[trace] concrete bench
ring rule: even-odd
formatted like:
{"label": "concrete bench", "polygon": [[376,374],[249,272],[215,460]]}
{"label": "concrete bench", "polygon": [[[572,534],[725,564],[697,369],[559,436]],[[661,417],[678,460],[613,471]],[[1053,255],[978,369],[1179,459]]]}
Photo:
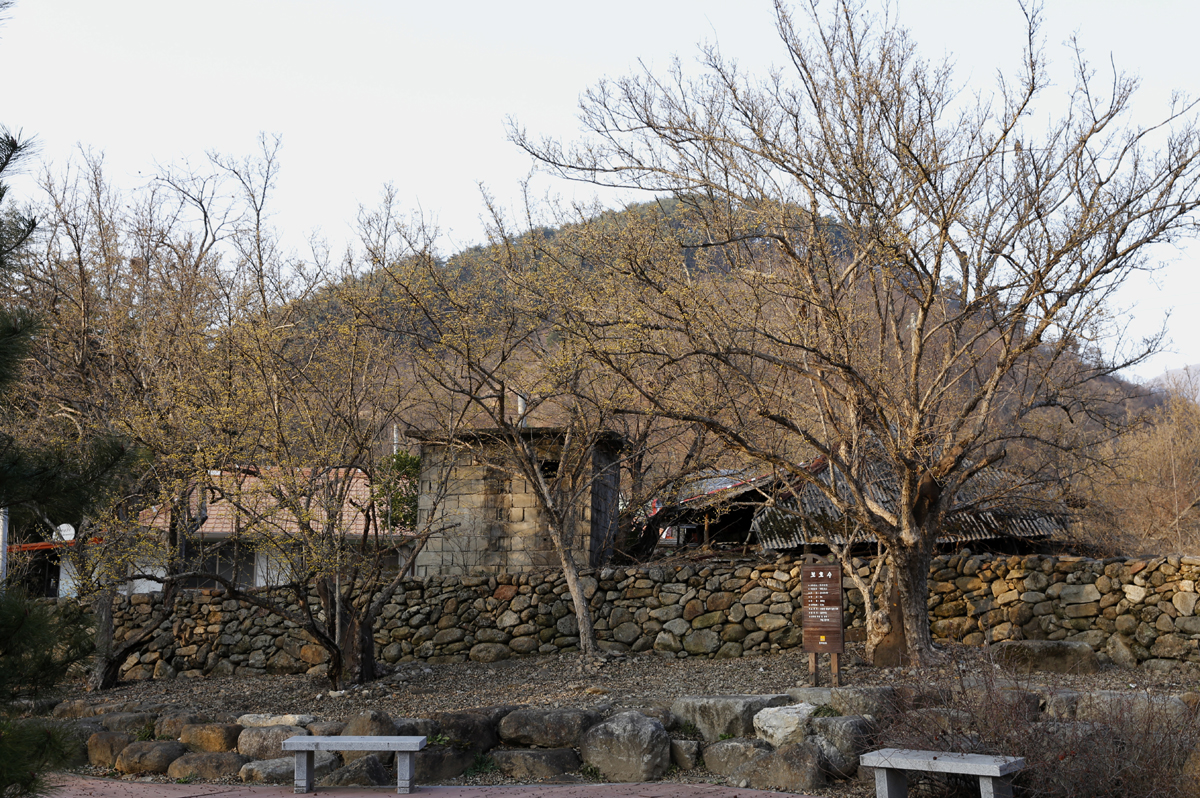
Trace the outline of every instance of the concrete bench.
{"label": "concrete bench", "polygon": [[294,793],[308,793],[313,789],[314,751],[377,751],[396,752],[397,793],[413,793],[413,754],[426,746],[426,736],[293,736],[283,741],[282,750],[295,752]]}
{"label": "concrete bench", "polygon": [[1023,758],[974,754],[961,754],[932,751],[907,750],[890,748],[867,753],[860,758],[861,766],[875,768],[876,798],[904,798],[907,794],[907,771],[917,771],[979,776],[981,798],[1012,798],[1012,775],[1026,767]]}

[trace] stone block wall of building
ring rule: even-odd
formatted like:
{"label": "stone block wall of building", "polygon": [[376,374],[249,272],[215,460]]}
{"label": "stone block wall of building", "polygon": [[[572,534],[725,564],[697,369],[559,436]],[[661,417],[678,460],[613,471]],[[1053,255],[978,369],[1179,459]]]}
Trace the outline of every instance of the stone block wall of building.
{"label": "stone block wall of building", "polygon": [[[418,504],[418,525],[432,520],[447,527],[451,533],[432,537],[415,558],[415,576],[489,574],[542,570],[559,566],[559,557],[533,485],[510,469],[496,467],[504,461],[495,446],[451,447],[439,444],[423,444]],[[581,475],[588,496],[570,522],[576,563],[581,567],[590,567],[608,558],[616,528],[619,492],[619,474],[613,447],[600,444],[593,449],[590,473]],[[554,463],[560,445],[552,430],[530,430],[544,459]]]}
{"label": "stone block wall of building", "polygon": [[[1105,660],[1121,666],[1200,672],[1199,557],[1105,560],[1035,555],[1009,557],[963,553],[936,557],[931,568],[929,607],[935,638],[979,645],[1009,639],[1063,639],[1088,643]],[[583,578],[601,648],[624,652],[654,651],[660,656],[726,658],[785,650],[802,644],[799,563],[784,557],[767,563],[748,560],[589,571]],[[563,578],[553,571],[533,573],[427,577],[410,580],[384,609],[374,629],[378,658],[390,663],[418,660],[427,662],[484,661],[577,651],[577,627]],[[277,673],[323,673],[325,652],[294,624],[208,590],[184,592],[145,652],[123,664],[124,678]],[[151,615],[158,594],[118,597],[114,615],[119,639]],[[862,598],[846,579],[843,602],[849,638],[862,634]],[[856,559],[857,569],[871,564]]]}

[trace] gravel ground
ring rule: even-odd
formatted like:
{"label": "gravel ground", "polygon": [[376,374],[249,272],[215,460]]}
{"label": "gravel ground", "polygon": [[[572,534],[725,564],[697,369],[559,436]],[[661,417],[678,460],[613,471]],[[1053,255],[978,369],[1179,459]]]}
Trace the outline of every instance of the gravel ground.
{"label": "gravel ground", "polygon": [[[670,659],[647,655],[616,657],[581,672],[579,658],[570,656],[515,659],[491,664],[467,663],[441,665],[407,664],[396,667],[374,683],[333,695],[326,680],[304,676],[236,677],[125,683],[99,696],[72,689],[64,698],[84,698],[91,703],[132,702],[170,705],[172,709],[211,715],[216,720],[232,720],[242,713],[305,713],[339,721],[369,709],[383,710],[394,717],[427,717],[439,712],[493,705],[518,704],[542,707],[581,707],[608,713],[624,708],[667,707],[680,695],[777,693],[809,683],[807,656],[796,649],[776,654],[728,660]],[[873,669],[860,658],[861,646],[849,646],[841,670],[843,686],[891,684],[924,689],[993,667],[982,648],[948,646],[944,665],[923,669]],[[1026,684],[1046,683],[1076,689],[1133,689],[1175,694],[1200,689],[1200,679],[1189,675],[1125,671],[1109,666],[1092,676],[1039,675]],[[873,795],[873,784],[843,781],[814,794],[847,798]],[[668,780],[687,782],[721,781],[706,771],[672,771]],[[500,773],[480,773],[451,783],[484,784],[509,783]],[[823,661],[821,681],[828,685],[828,663]],[[78,772],[105,775],[96,769],[84,768]]]}

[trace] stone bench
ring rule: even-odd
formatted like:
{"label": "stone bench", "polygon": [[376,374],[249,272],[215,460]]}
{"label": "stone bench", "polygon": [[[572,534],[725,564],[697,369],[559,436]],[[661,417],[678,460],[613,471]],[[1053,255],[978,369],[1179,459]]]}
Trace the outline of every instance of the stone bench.
{"label": "stone bench", "polygon": [[413,793],[413,754],[426,746],[426,736],[293,736],[283,741],[282,750],[295,752],[294,793],[307,793],[312,791],[312,781],[314,769],[314,752],[318,750],[329,751],[379,751],[394,752],[396,757],[397,793]]}
{"label": "stone bench", "polygon": [[1012,798],[1012,775],[1026,767],[1023,758],[974,754],[961,754],[933,751],[908,750],[889,748],[863,754],[859,765],[875,769],[876,798],[904,798],[907,794],[907,771],[917,771],[979,776],[981,798]]}

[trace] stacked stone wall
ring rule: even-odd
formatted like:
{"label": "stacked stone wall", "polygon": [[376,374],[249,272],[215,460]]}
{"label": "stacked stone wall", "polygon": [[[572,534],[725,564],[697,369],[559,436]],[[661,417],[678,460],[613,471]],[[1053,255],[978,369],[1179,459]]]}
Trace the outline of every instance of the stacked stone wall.
{"label": "stacked stone wall", "polygon": [[[1046,556],[997,556],[965,552],[935,557],[931,565],[929,608],[935,638],[978,645],[1010,639],[1061,639],[1086,642],[1106,660],[1125,667],[1200,669],[1200,618],[1197,614],[1200,557],[1107,560]],[[606,568],[584,574],[583,580],[601,649],[624,652],[654,651],[661,656],[727,658],[779,651],[801,645],[802,616],[799,562],[783,557],[773,562],[741,560],[622,569]],[[577,627],[565,582],[559,574],[539,573],[429,577],[408,581],[381,613],[374,628],[378,659],[391,663],[418,660],[429,662],[482,661],[577,651]],[[135,679],[251,673],[323,673],[326,652],[293,623],[207,589],[183,592],[145,651],[123,664],[123,677]],[[162,601],[158,593],[118,597],[113,613],[118,641],[140,627]],[[846,578],[843,602],[849,639],[861,639],[863,627],[862,597]],[[854,567],[866,574],[872,563],[855,559]]]}

